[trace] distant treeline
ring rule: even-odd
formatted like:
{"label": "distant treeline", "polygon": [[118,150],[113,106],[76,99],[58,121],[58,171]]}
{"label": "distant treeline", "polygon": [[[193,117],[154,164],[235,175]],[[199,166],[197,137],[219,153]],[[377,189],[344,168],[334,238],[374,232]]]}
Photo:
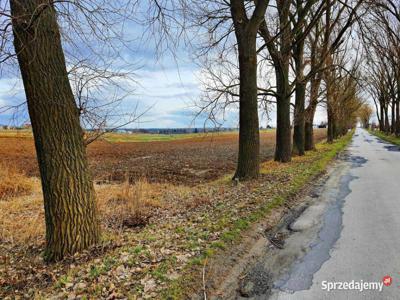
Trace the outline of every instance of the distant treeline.
{"label": "distant treeline", "polygon": [[110,129],[106,129],[107,132],[132,133],[136,133],[159,134],[180,134],[197,133],[220,132],[238,131],[238,128],[227,128],[223,127],[225,128],[144,128],[137,129],[127,128],[121,128],[116,130]]}

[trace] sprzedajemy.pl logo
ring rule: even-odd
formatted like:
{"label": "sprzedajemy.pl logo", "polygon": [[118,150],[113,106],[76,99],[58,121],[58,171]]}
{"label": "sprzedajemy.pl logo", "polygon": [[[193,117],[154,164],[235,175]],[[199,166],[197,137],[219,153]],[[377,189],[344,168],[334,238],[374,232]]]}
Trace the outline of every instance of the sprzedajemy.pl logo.
{"label": "sprzedajemy.pl logo", "polygon": [[337,290],[356,290],[361,292],[367,290],[377,290],[381,292],[384,286],[389,287],[392,283],[392,277],[388,275],[383,277],[382,281],[378,282],[369,282],[361,280],[359,281],[354,280],[350,281],[340,281],[336,282],[328,281],[322,281],[322,290],[328,290],[326,291]]}

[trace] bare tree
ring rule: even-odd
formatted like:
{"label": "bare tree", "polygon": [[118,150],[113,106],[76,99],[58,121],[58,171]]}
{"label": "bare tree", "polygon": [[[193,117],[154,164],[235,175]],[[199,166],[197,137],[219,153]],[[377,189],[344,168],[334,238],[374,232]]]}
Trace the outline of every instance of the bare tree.
{"label": "bare tree", "polygon": [[[292,151],[290,114],[291,96],[294,90],[296,91],[297,104],[295,107],[296,145],[296,151],[300,154],[304,154],[304,103],[306,79],[304,73],[304,43],[306,38],[321,16],[325,8],[325,1],[276,1],[276,5],[270,5],[267,10],[267,15],[260,27],[260,34],[271,57],[275,71],[277,112],[277,128],[275,160],[283,162],[287,162],[291,160]],[[295,55],[295,64],[296,72],[294,81],[290,82],[290,63],[294,53]],[[276,27],[271,18],[275,18],[279,21]]]}
{"label": "bare tree", "polygon": [[30,118],[31,120],[42,182],[46,221],[46,238],[47,242],[45,255],[46,261],[54,261],[62,258],[67,254],[72,254],[99,242],[100,234],[93,184],[89,173],[83,138],[83,132],[80,125],[79,114],[68,78],[54,4],[41,0],[20,1],[12,0],[10,2],[15,48],[25,89]]}
{"label": "bare tree", "polygon": [[259,174],[259,131],[258,98],[259,94],[257,76],[258,61],[257,50],[257,35],[259,24],[263,20],[268,1],[233,1],[205,1],[196,3],[191,6],[191,18],[192,28],[196,28],[199,40],[195,41],[196,53],[206,71],[203,79],[206,83],[206,93],[209,97],[200,103],[200,114],[206,112],[212,121],[217,122],[217,116],[231,105],[237,105],[239,109],[239,148],[237,168],[234,177],[241,180],[257,178]]}
{"label": "bare tree", "polygon": [[368,104],[366,103],[362,105],[358,111],[358,117],[363,127],[368,129],[370,126],[370,121],[374,111],[373,112],[373,108]]}
{"label": "bare tree", "polygon": [[368,91],[374,102],[380,130],[389,133],[400,135],[400,37],[399,33],[400,25],[400,4],[395,1],[377,1],[368,3],[370,8],[368,16],[361,22],[361,29],[360,33],[363,40],[366,56],[366,62],[364,70],[364,79]]}
{"label": "bare tree", "polygon": [[327,138],[328,142],[332,142],[337,138],[347,133],[348,129],[353,128],[357,122],[357,112],[364,102],[360,96],[360,71],[361,55],[357,55],[354,59],[348,54],[352,49],[344,43],[343,50],[330,54],[325,61],[326,67],[323,75],[323,79],[326,87],[326,102],[328,121],[328,134]]}
{"label": "bare tree", "polygon": [[134,94],[133,86],[137,85],[134,79],[134,71],[130,71],[129,65],[125,65],[121,70],[117,69],[114,62],[110,62],[100,68],[90,61],[80,60],[69,69],[68,73],[81,121],[81,125],[85,131],[85,146],[97,140],[107,132],[114,131],[136,122],[153,107],[150,105],[140,111],[138,103],[127,111],[125,106],[128,104],[125,100]]}
{"label": "bare tree", "polygon": [[[311,150],[314,148],[313,131],[313,122],[320,95],[322,94],[321,85],[324,76],[330,70],[332,71],[337,68],[348,68],[348,65],[335,65],[331,59],[339,52],[348,51],[348,45],[347,41],[352,38],[352,29],[354,24],[365,11],[360,12],[362,5],[364,1],[331,1],[326,1],[326,7],[324,13],[324,17],[319,20],[311,31],[309,37],[310,58],[309,71],[306,77],[310,82],[310,88],[308,106],[305,110],[305,150]],[[328,126],[333,123],[331,119],[329,102],[325,101],[327,106],[328,118]],[[325,88],[325,92],[328,93],[329,81]],[[332,128],[328,128],[328,137],[330,140],[329,133]]]}
{"label": "bare tree", "polygon": [[[94,91],[105,84],[126,76],[114,69],[101,68],[109,63],[110,56],[122,59],[119,55],[120,48],[126,46],[123,36],[125,20],[132,20],[138,2],[127,0],[116,3],[107,1],[62,1],[32,0],[26,1],[10,0],[8,4],[2,2],[0,15],[1,35],[0,57],[2,69],[15,65],[16,56],[24,86],[29,114],[31,120],[42,184],[45,210],[46,232],[46,246],[45,255],[47,262],[61,259],[66,255],[85,249],[99,241],[100,233],[96,210],[95,195],[86,157],[84,135],[81,124],[87,122],[99,128],[105,125],[105,120],[115,118],[115,107],[123,98],[123,94],[107,100],[106,104],[97,101]],[[66,65],[73,60],[80,62],[68,72]],[[85,56],[99,61],[96,65],[85,63]],[[149,0],[154,13],[161,9],[155,2]],[[148,27],[155,26],[150,14]],[[65,53],[70,60],[66,62]],[[74,92],[70,86],[74,83]]]}
{"label": "bare tree", "polygon": [[257,178],[259,173],[259,122],[258,118],[257,87],[257,54],[256,39],[259,26],[263,19],[267,5],[266,1],[258,1],[251,16],[247,17],[247,13],[244,0],[231,0],[231,12],[235,29],[235,34],[238,45],[240,78],[239,127],[239,152],[237,168],[234,178],[243,179],[248,179]]}

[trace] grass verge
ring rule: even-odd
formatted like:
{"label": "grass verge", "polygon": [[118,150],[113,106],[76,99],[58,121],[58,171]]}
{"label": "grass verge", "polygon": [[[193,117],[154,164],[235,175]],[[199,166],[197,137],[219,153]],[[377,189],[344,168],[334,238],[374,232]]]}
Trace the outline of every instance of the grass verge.
{"label": "grass verge", "polygon": [[[187,299],[201,289],[201,273],[205,263],[241,241],[246,230],[259,221],[267,219],[282,207],[308,183],[323,171],[336,155],[345,148],[351,139],[351,133],[332,144],[321,143],[317,145],[317,149],[301,157],[295,157],[291,163],[283,164],[269,161],[262,164],[260,180],[233,185],[229,175],[214,182],[191,187],[168,185],[156,185],[143,182],[136,186],[122,185],[107,185],[97,188],[97,194],[102,215],[104,245],[99,245],[94,251],[75,256],[57,264],[44,265],[40,255],[43,249],[43,233],[26,234],[28,241],[18,242],[0,237],[0,255],[6,263],[0,263],[0,298],[15,298],[46,299],[54,297],[62,299],[74,296],[84,299],[114,298],[143,299]],[[14,212],[13,218],[27,218],[41,206],[40,195],[36,197],[13,198],[14,205],[20,205]],[[135,228],[124,228],[119,225],[122,217],[136,216],[137,211],[143,211],[144,207],[152,214],[147,226]],[[22,228],[12,233],[20,235],[28,226],[26,222],[19,222]],[[32,235],[41,237],[41,242],[31,240]],[[38,223],[43,224],[43,214],[37,217]],[[5,212],[10,213],[9,208]],[[5,236],[11,236],[11,232]]]}
{"label": "grass verge", "polygon": [[195,258],[186,266],[182,276],[178,279],[170,282],[169,288],[163,291],[162,295],[163,299],[184,299],[190,296],[201,288],[198,284],[202,279],[198,277],[201,272],[202,266],[219,251],[224,251],[231,243],[240,243],[243,232],[253,224],[268,216],[272,210],[285,204],[291,197],[295,195],[317,176],[324,172],[329,164],[340,152],[344,150],[351,140],[354,133],[353,131],[332,144],[324,143],[318,144],[315,151],[308,152],[305,156],[293,158],[293,162],[286,164],[281,164],[271,161],[267,162],[262,165],[261,174],[286,179],[278,183],[273,183],[275,192],[271,199],[262,204],[255,210],[247,212],[248,214],[236,219],[232,222],[225,222],[226,229],[219,239],[214,241],[203,250],[200,256]]}
{"label": "grass verge", "polygon": [[400,137],[396,137],[395,135],[389,135],[381,131],[375,130],[368,130],[369,133],[376,136],[381,139],[385,141],[389,142],[393,144],[398,145],[400,146]]}

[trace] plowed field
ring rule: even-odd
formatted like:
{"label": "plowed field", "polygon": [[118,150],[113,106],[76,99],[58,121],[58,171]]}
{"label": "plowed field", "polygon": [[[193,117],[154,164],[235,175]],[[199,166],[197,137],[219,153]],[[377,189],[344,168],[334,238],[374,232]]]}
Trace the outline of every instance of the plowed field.
{"label": "plowed field", "polygon": [[[110,142],[103,140],[95,142],[88,146],[88,152],[91,169],[96,181],[120,181],[128,177],[132,180],[145,177],[149,182],[166,182],[178,184],[193,185],[215,179],[222,175],[234,171],[237,157],[238,139],[237,133],[225,133],[221,134],[210,134],[206,136],[192,137],[167,141],[123,142]],[[29,136],[20,136],[4,135],[0,133],[0,161],[8,165],[17,167],[30,176],[38,176],[38,171],[34,148],[33,139]],[[266,160],[273,157],[275,141],[275,131],[270,131],[261,133],[261,160]],[[326,138],[326,129],[315,129],[315,135],[317,142]]]}

